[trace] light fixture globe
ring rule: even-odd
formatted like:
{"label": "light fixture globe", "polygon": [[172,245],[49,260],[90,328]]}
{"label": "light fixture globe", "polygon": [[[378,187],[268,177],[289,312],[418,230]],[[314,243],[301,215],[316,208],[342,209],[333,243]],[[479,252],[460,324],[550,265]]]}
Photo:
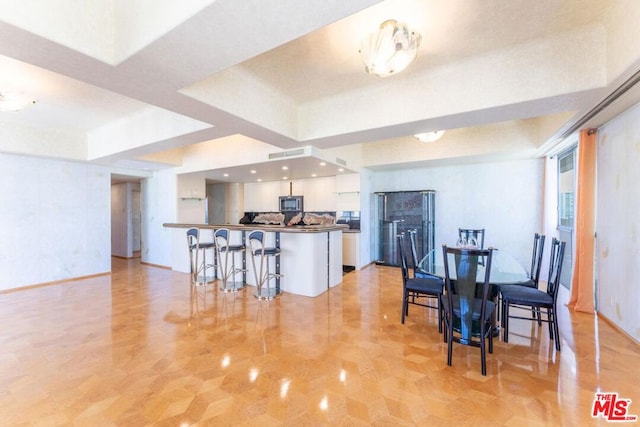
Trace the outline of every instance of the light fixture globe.
{"label": "light fixture globe", "polygon": [[411,30],[404,24],[399,23],[394,20],[387,20],[380,25],[380,29],[363,40],[361,51],[362,58],[367,73],[374,74],[382,77],[386,77],[397,73],[405,69],[416,58],[421,39],[420,34]]}
{"label": "light fixture globe", "polygon": [[7,112],[12,112],[19,111],[30,105],[35,104],[36,101],[31,99],[22,93],[10,90],[0,90],[0,111]]}
{"label": "light fixture globe", "polygon": [[433,131],[416,134],[413,136],[422,142],[431,143],[429,142],[434,142],[441,138],[443,135],[445,131],[444,130],[441,130],[437,131]]}

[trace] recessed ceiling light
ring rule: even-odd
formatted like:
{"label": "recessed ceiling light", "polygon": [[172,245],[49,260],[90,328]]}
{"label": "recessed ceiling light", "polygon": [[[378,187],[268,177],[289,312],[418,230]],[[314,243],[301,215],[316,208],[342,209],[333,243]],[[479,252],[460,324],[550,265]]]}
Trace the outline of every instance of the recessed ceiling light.
{"label": "recessed ceiling light", "polygon": [[338,171],[340,172],[344,172],[344,169],[343,168],[339,168]]}
{"label": "recessed ceiling light", "polygon": [[228,177],[230,175],[228,173],[224,173],[223,175],[224,177]]}
{"label": "recessed ceiling light", "polygon": [[262,179],[258,178],[257,181],[258,182],[262,182]]}
{"label": "recessed ceiling light", "polygon": [[311,175],[311,177],[315,177],[318,175],[316,174],[315,173]]}
{"label": "recessed ceiling light", "polygon": [[256,170],[251,170],[250,172],[251,174],[255,174],[256,172]]}
{"label": "recessed ceiling light", "polygon": [[288,166],[282,166],[282,170],[288,170]]}
{"label": "recessed ceiling light", "polygon": [[322,162],[321,161],[320,166],[326,166],[326,162]]}
{"label": "recessed ceiling light", "polygon": [[283,176],[282,179],[285,180],[289,178],[287,176]]}

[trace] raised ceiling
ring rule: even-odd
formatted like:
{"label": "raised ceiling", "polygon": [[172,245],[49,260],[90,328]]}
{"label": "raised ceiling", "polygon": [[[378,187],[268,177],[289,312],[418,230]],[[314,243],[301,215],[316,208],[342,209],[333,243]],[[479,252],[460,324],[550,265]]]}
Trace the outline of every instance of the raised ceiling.
{"label": "raised ceiling", "polygon": [[[616,11],[625,10],[633,18],[640,8],[633,2],[591,0],[499,1],[469,0],[306,1],[286,0],[201,0],[178,4],[172,1],[88,1],[4,1],[0,31],[0,84],[30,92],[39,102],[25,111],[0,115],[4,130],[8,126],[39,128],[81,135],[82,145],[75,141],[73,147],[25,147],[23,152],[92,161],[114,166],[140,164],[151,155],[197,143],[239,134],[284,149],[307,145],[323,148],[401,138],[419,131],[463,128],[575,111],[577,117],[605,96],[616,76],[624,74],[634,61],[612,65],[607,29]],[[417,60],[404,73],[384,79],[366,74],[358,54],[360,40],[386,19],[404,21],[424,36]],[[0,151],[21,152],[19,148],[0,143]],[[540,145],[554,132],[541,135]],[[637,55],[635,45],[629,55]]]}

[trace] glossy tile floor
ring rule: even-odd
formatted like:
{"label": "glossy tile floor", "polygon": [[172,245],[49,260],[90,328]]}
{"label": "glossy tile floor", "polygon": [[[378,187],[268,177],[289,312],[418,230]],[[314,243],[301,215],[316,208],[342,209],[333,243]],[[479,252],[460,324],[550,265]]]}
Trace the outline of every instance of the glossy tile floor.
{"label": "glossy tile floor", "polygon": [[255,300],[251,287],[237,294],[224,294],[215,287],[200,288],[191,296],[188,275],[114,258],[112,275],[0,294],[0,424],[4,426],[37,425],[137,426],[240,425],[347,425],[351,426],[454,425],[561,425],[576,426],[608,424],[601,418],[590,417],[595,391],[617,392],[621,398],[633,399],[628,413],[640,415],[640,350],[637,344],[594,316],[561,311],[562,352],[556,352],[548,339],[547,327],[515,319],[509,345],[497,340],[493,354],[488,356],[488,376],[480,376],[479,349],[455,345],[453,367],[446,366],[446,347],[438,333],[434,311],[412,306],[406,324],[400,324],[401,281],[398,268],[373,266],[345,275],[343,284],[315,299],[286,294],[271,302]]}

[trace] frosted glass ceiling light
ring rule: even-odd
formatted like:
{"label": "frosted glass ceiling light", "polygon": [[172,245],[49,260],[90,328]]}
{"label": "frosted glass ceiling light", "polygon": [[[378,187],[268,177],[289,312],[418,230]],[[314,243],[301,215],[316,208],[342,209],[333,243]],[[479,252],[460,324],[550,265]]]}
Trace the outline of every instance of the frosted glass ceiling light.
{"label": "frosted glass ceiling light", "polygon": [[380,25],[380,29],[363,40],[362,47],[360,51],[365,65],[365,70],[369,73],[384,77],[397,73],[403,70],[416,58],[421,39],[420,34],[414,31],[409,30],[407,26],[394,20],[387,20]]}
{"label": "frosted glass ceiling light", "polygon": [[413,135],[419,140],[422,142],[434,142],[441,138],[443,135],[445,131],[443,130],[438,130],[440,131],[436,131],[426,132]]}
{"label": "frosted glass ceiling light", "polygon": [[29,105],[35,104],[36,101],[29,98],[25,95],[17,92],[4,90],[0,90],[0,111],[19,111],[28,106]]}

